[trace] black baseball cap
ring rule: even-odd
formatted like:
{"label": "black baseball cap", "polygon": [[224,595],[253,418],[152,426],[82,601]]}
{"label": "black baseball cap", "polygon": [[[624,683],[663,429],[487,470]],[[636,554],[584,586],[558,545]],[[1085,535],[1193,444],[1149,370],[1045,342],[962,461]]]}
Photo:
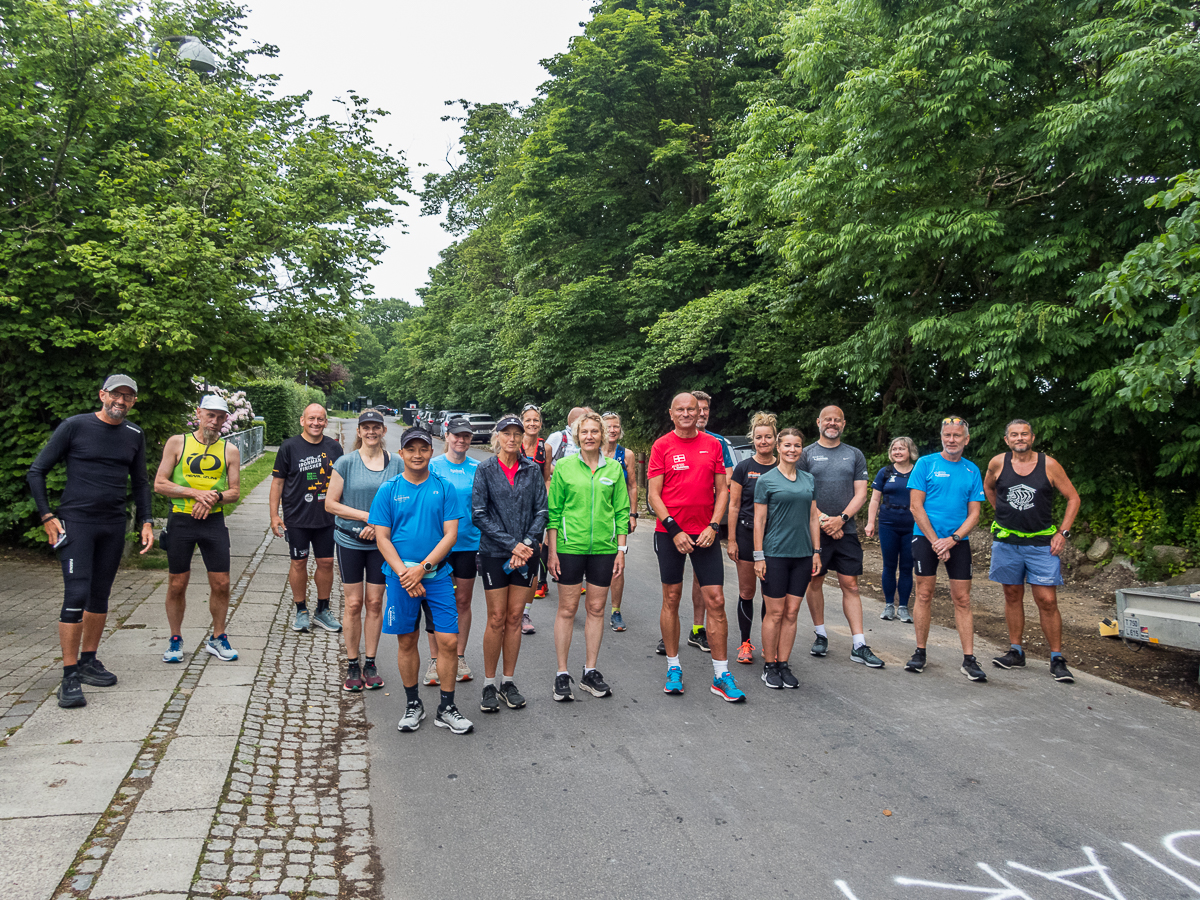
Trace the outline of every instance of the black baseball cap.
{"label": "black baseball cap", "polygon": [[362,424],[368,422],[372,422],[382,424],[386,424],[384,417],[377,409],[366,409],[359,414],[357,423]]}
{"label": "black baseball cap", "polygon": [[457,416],[450,419],[446,427],[446,433],[458,434],[465,433],[474,435],[474,431],[473,427],[467,418],[462,416]]}
{"label": "black baseball cap", "polygon": [[496,424],[494,429],[496,433],[502,432],[509,427],[515,426],[519,428],[523,431],[524,427],[520,419],[517,416],[509,414],[502,417]]}
{"label": "black baseball cap", "polygon": [[416,439],[426,442],[431,448],[433,445],[432,437],[429,432],[422,428],[415,426],[407,428],[402,434],[400,441],[400,447],[403,448]]}

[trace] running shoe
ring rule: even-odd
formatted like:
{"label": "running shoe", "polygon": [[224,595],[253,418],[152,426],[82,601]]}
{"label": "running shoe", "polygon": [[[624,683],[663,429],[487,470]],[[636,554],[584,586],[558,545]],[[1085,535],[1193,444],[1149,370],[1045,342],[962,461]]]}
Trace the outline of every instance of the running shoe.
{"label": "running shoe", "polygon": [[527,611],[522,616],[522,624],[521,629],[523,635],[531,635],[536,633],[536,630],[532,622],[531,617]]}
{"label": "running shoe", "polygon": [[880,620],[890,621],[896,619],[896,613],[894,604],[886,604],[883,611],[880,616]]}
{"label": "running shoe", "polygon": [[810,654],[815,657],[823,657],[827,655],[828,649],[828,640],[826,636],[822,635],[817,635],[810,649]]}
{"label": "running shoe", "polygon": [[424,720],[426,714],[423,705],[419,699],[415,701],[410,701],[407,705],[405,713],[398,723],[398,730],[401,732],[415,732],[420,726],[421,720]]}
{"label": "running shoe", "polygon": [[730,672],[726,671],[719,678],[715,678],[710,690],[728,702],[744,702],[747,696],[736,685],[734,678]]}
{"label": "running shoe", "polygon": [[327,631],[335,633],[341,632],[342,628],[341,624],[334,619],[330,609],[326,608],[315,613],[312,617],[312,622]]}
{"label": "running shoe", "polygon": [[1073,683],[1074,679],[1066,664],[1064,656],[1055,656],[1051,658],[1050,667],[1050,671],[1054,679],[1059,682],[1066,683]]}
{"label": "running shoe", "polygon": [[573,680],[569,674],[560,674],[556,675],[553,693],[553,699],[560,702],[569,701],[573,701],[574,697],[570,687]]}
{"label": "running shoe", "polygon": [[489,684],[482,689],[481,711],[485,713],[495,713],[499,711],[499,703],[496,686]]}
{"label": "running shoe", "polygon": [[1024,651],[1009,647],[1011,648],[1002,656],[994,658],[992,661],[994,666],[1004,669],[1011,669],[1017,667],[1025,667],[1026,660]]}
{"label": "running shoe", "polygon": [[684,690],[681,667],[677,666],[671,666],[668,669],[664,692],[668,694],[683,694]]}
{"label": "running shoe", "polygon": [[788,661],[778,661],[776,666],[784,688],[791,689],[796,689],[799,685],[798,681],[792,672]]}
{"label": "running shoe", "polygon": [[367,661],[363,667],[363,678],[366,689],[371,690],[381,689],[384,685],[384,681],[378,673],[375,662]]}
{"label": "running shoe", "polygon": [[976,682],[987,682],[987,676],[979,665],[975,656],[971,655],[965,655],[960,670],[969,680]]}
{"label": "running shoe", "polygon": [[754,655],[754,649],[750,641],[746,640],[740,645],[736,659],[737,663],[748,664],[753,663]]}
{"label": "running shoe", "polygon": [[463,656],[458,656],[457,665],[456,681],[460,682],[464,682],[472,680],[473,675]]}
{"label": "running shoe", "polygon": [[304,610],[297,610],[292,627],[294,631],[301,632],[305,632],[309,631],[311,624],[309,611],[306,609]]}
{"label": "running shoe", "polygon": [[582,688],[598,698],[602,698],[610,696],[612,692],[608,685],[604,681],[598,670],[594,669],[583,674],[579,683]]}
{"label": "running shoe", "polygon": [[205,648],[207,652],[224,661],[232,661],[238,659],[238,654],[236,650],[232,648],[226,633],[219,636],[213,636],[207,639],[205,643]]}
{"label": "running shoe", "polygon": [[82,689],[80,680],[77,674],[64,675],[57,692],[58,705],[63,708],[70,708],[87,706],[87,702]]}
{"label": "running shoe", "polygon": [[356,659],[348,663],[347,676],[342,687],[343,691],[350,692],[358,692],[363,690],[364,682],[360,665]]}
{"label": "running shoe", "polygon": [[428,665],[423,679],[423,683],[428,686],[439,685],[440,683],[437,671],[437,658],[431,658]]}
{"label": "running shoe", "polygon": [[87,663],[79,662],[77,674],[80,681],[84,684],[100,687],[114,686],[118,680],[117,676],[106,669],[102,662],[98,658],[94,658]]}
{"label": "running shoe", "polygon": [[662,656],[666,655],[665,643],[664,639],[660,638],[655,650],[656,654]]}
{"label": "running shoe", "polygon": [[898,607],[898,617],[901,622],[911,624],[913,620],[909,607],[905,605]]}
{"label": "running shoe", "polygon": [[538,585],[534,595],[535,599],[543,599],[547,596],[548,586],[547,582],[543,581],[538,584]]}
{"label": "running shoe", "polygon": [[438,709],[435,715],[435,723],[436,727],[448,728],[453,734],[464,734],[473,731],[473,723],[462,715],[454,704]]}
{"label": "running shoe", "polygon": [[582,582],[580,591],[581,595],[586,595],[587,591],[587,587],[586,582]]}
{"label": "running shoe", "polygon": [[610,621],[610,628],[615,632],[622,632],[626,630],[622,615],[619,611],[615,611],[611,614]]}
{"label": "running shoe", "polygon": [[166,663],[181,663],[183,660],[183,644],[182,637],[174,634],[170,639],[168,650],[164,652],[162,659]]}
{"label": "running shoe", "polygon": [[863,664],[869,668],[884,668],[884,662],[873,653],[868,645],[863,644],[859,647],[852,650],[850,657],[852,661]]}
{"label": "running shoe", "polygon": [[514,709],[523,708],[526,704],[526,700],[516,687],[512,680],[503,682],[499,690],[499,696],[509,708]]}
{"label": "running shoe", "polygon": [[910,659],[905,665],[904,670],[908,672],[919,673],[923,672],[926,665],[926,651],[922,649],[918,648]]}
{"label": "running shoe", "polygon": [[693,631],[689,635],[687,642],[688,645],[695,647],[707,653],[711,652],[705,626]]}
{"label": "running shoe", "polygon": [[777,664],[772,662],[765,663],[761,677],[762,682],[769,688],[774,689],[783,689],[783,684],[782,679],[777,669]]}

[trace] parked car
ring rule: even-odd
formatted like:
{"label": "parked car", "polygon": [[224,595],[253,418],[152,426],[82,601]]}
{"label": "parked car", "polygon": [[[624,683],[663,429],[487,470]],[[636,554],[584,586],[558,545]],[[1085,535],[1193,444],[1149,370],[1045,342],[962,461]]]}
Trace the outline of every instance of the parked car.
{"label": "parked car", "polygon": [[435,427],[434,434],[444,439],[446,435],[446,428],[450,418],[458,416],[467,416],[467,412],[455,410],[442,410],[439,414]]}
{"label": "parked car", "polygon": [[731,441],[731,453],[735,467],[740,462],[753,456],[754,454],[754,447],[743,438]]}
{"label": "parked car", "polygon": [[486,443],[490,441],[491,434],[496,424],[494,418],[486,414],[469,414],[467,417],[471,424],[474,432],[472,440],[473,443],[479,442]]}

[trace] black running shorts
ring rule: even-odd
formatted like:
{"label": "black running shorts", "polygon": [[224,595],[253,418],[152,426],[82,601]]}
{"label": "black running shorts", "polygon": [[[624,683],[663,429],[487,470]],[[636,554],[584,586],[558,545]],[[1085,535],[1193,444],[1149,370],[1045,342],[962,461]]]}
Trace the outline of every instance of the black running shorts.
{"label": "black running shorts", "polygon": [[805,557],[766,557],[766,576],[761,582],[763,595],[778,599],[788,595],[803,597],[811,580],[812,556]]}
{"label": "black running shorts", "polygon": [[334,557],[334,525],[320,528],[287,527],[284,532],[288,543],[290,555],[293,560],[308,559],[310,544],[314,558],[325,559]]}
{"label": "black running shorts", "polygon": [[367,549],[349,548],[337,543],[336,549],[341,581],[345,584],[360,584],[365,580],[369,585],[385,585],[385,577],[382,570],[384,560],[381,551],[374,547]]}
{"label": "black running shorts", "polygon": [[740,520],[736,523],[735,534],[735,539],[738,552],[739,561],[753,562],[753,527],[747,526]]}
{"label": "black running shorts", "polygon": [[607,587],[611,585],[616,554],[560,554],[558,556],[560,566],[559,585],[573,586],[581,584],[585,576],[588,586]]}
{"label": "black running shorts", "polygon": [[821,535],[822,546],[821,553],[823,572],[833,571],[848,576],[860,576],[863,571],[863,550],[856,534],[843,532],[842,538],[834,540],[825,534]]}
{"label": "black running shorts", "polygon": [[479,574],[479,553],[475,550],[452,551],[447,558],[452,571],[452,575],[455,579],[466,580],[473,580]]}
{"label": "black running shorts", "polygon": [[[658,559],[661,583],[665,585],[681,584],[683,580],[685,563],[690,558],[693,573],[701,586],[723,586],[724,576],[722,549],[718,540],[708,547],[696,546],[689,555],[679,552],[670,536],[664,532],[656,531],[654,535],[654,548]],[[693,542],[697,536],[691,535]]]}
{"label": "black running shorts", "polygon": [[[912,540],[912,552],[914,567],[914,575],[920,577],[935,576],[940,563],[930,541],[923,535],[913,535]],[[952,548],[948,560],[944,563],[948,578],[952,580],[972,580],[971,552],[968,540],[956,543]]]}
{"label": "black running shorts", "polygon": [[229,533],[224,521],[223,513],[211,514],[203,519],[197,519],[189,514],[173,512],[169,516],[166,530],[169,536],[167,549],[169,574],[189,573],[196,548],[199,547],[204,565],[209,573],[229,573],[231,565]]}
{"label": "black running shorts", "polygon": [[525,567],[525,575],[518,568],[506,573],[503,567],[509,561],[510,557],[500,557],[488,556],[480,554],[480,571],[482,575],[485,590],[503,589],[511,586],[528,587],[532,585],[537,573],[537,558],[531,559]]}

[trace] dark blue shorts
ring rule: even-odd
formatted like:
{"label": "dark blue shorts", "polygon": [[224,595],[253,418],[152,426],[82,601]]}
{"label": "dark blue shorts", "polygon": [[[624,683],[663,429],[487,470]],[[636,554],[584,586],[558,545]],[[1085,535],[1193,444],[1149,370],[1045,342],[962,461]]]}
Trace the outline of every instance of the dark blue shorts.
{"label": "dark blue shorts", "polygon": [[453,581],[447,566],[436,577],[422,582],[426,593],[426,598],[413,598],[402,586],[398,578],[388,573],[386,579],[386,594],[384,603],[382,633],[394,635],[403,635],[415,632],[422,607],[422,600],[426,600],[435,633],[458,634],[458,620]]}
{"label": "dark blue shorts", "polygon": [[1013,585],[1057,586],[1063,584],[1060,558],[1051,554],[1049,545],[1017,545],[995,540],[992,545],[989,579],[1000,584]]}

